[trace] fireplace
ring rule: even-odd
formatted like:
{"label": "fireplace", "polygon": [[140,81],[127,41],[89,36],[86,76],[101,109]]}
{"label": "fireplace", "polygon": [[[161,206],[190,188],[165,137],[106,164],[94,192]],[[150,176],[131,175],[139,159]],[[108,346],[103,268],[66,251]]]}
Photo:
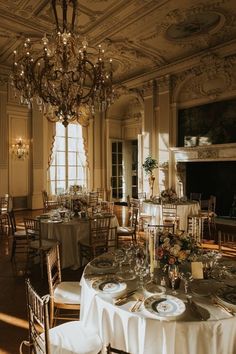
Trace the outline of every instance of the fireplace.
{"label": "fireplace", "polygon": [[236,162],[232,161],[219,161],[221,162],[215,161],[217,162],[186,162],[186,193],[188,197],[191,192],[202,192],[202,199],[208,199],[210,195],[216,195],[216,211],[217,215],[229,215],[231,206],[233,201],[233,195],[236,194]]}
{"label": "fireplace", "polygon": [[233,201],[233,197],[236,192],[236,144],[219,144],[219,145],[185,148],[171,148],[178,170],[182,171],[178,175],[178,179],[182,180],[184,187],[184,192],[189,198],[190,192],[202,192],[202,199],[207,199],[211,194],[216,196],[217,200],[216,205],[216,211],[217,215],[229,215],[231,206]]}

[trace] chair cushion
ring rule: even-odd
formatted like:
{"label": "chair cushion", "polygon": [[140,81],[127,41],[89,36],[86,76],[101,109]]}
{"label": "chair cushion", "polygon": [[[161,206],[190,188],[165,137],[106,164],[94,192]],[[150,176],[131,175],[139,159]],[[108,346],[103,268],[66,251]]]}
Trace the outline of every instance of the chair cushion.
{"label": "chair cushion", "polygon": [[117,230],[117,234],[120,235],[129,235],[133,233],[135,232],[133,231],[135,231],[133,227],[118,227]]}
{"label": "chair cushion", "polygon": [[81,287],[79,283],[80,282],[76,282],[64,281],[66,282],[61,282],[56,288],[54,291],[54,301],[57,303],[76,304],[80,304],[81,294]]}
{"label": "chair cushion", "polygon": [[51,353],[56,354],[97,354],[102,348],[102,342],[98,334],[91,329],[85,326],[79,321],[71,321],[55,327],[50,329],[49,332],[50,343]]}
{"label": "chair cushion", "polygon": [[47,251],[48,250],[52,247],[56,245],[57,241],[53,240],[42,240],[41,247],[39,247],[39,240],[33,240],[35,241],[30,241],[30,248],[39,249]]}
{"label": "chair cushion", "polygon": [[26,237],[27,235],[25,230],[18,230],[14,232],[14,236],[17,237]]}

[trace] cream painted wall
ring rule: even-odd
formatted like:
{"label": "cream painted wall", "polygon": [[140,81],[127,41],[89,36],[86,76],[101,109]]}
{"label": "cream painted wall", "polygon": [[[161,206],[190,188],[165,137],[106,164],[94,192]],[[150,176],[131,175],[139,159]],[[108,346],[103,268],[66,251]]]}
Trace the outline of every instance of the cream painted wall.
{"label": "cream painted wall", "polygon": [[[13,198],[16,197],[28,196],[30,188],[29,172],[31,155],[24,160],[20,160],[16,158],[10,153],[9,156],[9,193]],[[8,110],[9,130],[9,140],[10,144],[15,143],[20,137],[24,142],[29,143],[29,120],[27,111],[18,111],[13,112]]]}

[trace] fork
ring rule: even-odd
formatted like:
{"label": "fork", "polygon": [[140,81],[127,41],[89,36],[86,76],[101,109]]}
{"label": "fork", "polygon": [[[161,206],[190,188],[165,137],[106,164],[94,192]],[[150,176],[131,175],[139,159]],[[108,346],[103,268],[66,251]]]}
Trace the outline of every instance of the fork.
{"label": "fork", "polygon": [[130,312],[135,312],[139,310],[144,300],[144,296],[139,296],[138,298],[132,307],[131,306]]}

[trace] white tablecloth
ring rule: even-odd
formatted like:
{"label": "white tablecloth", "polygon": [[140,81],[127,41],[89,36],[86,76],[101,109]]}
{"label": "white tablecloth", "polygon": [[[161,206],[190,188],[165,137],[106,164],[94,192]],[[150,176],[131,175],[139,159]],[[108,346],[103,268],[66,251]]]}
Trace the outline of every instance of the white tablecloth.
{"label": "white tablecloth", "polygon": [[[187,220],[189,215],[197,215],[200,210],[200,207],[198,202],[187,202],[185,203],[177,204],[177,215],[179,218],[180,222],[179,224],[180,230],[187,230]],[[156,224],[162,224],[162,208],[161,204],[156,204],[148,202],[143,202],[142,210],[144,213],[152,216],[151,222],[149,223]]]}
{"label": "white tablecloth", "polygon": [[[59,222],[61,223],[52,222],[49,220],[41,220],[41,226],[42,238],[49,239],[54,239],[60,241],[61,258],[61,262],[62,268],[73,267],[76,269],[79,265],[79,260],[78,241],[86,240],[89,236],[89,221],[85,219],[79,218],[75,218],[67,222]],[[116,216],[114,215],[111,220],[111,227],[118,226],[118,221]]]}
{"label": "white tablecloth", "polygon": [[160,321],[154,315],[150,313],[142,306],[139,312],[129,312],[129,308],[134,304],[134,299],[121,306],[114,305],[112,300],[109,295],[104,296],[92,288],[92,280],[86,279],[83,274],[81,281],[82,289],[81,310],[80,319],[87,325],[95,329],[99,329],[99,333],[104,343],[111,342],[113,346],[131,353],[132,354],[236,354],[236,318],[231,315],[212,305],[211,301],[209,297],[197,297],[193,300],[210,312],[210,318],[206,321],[199,321],[191,319],[191,314],[187,309],[181,318],[175,321]]}

